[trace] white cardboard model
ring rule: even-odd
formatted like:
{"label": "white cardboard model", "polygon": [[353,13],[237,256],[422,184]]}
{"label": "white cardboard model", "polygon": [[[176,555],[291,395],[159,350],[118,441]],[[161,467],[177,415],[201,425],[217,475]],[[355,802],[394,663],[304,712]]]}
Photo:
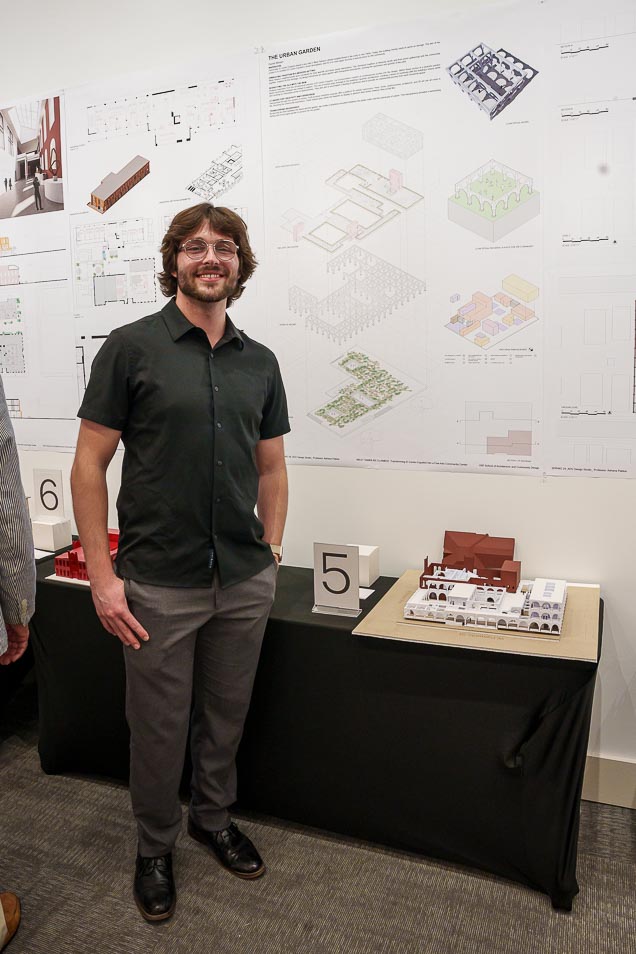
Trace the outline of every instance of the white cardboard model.
{"label": "white cardboard model", "polygon": [[[567,596],[567,582],[560,580],[538,578],[534,581],[520,581],[510,569],[521,566],[511,559],[514,549],[514,540],[510,538],[491,538],[486,534],[446,532],[443,563],[429,565],[427,557],[419,586],[405,604],[403,618],[468,627],[481,630],[503,630],[536,636],[560,638]],[[474,561],[466,566],[457,565],[470,556]]]}

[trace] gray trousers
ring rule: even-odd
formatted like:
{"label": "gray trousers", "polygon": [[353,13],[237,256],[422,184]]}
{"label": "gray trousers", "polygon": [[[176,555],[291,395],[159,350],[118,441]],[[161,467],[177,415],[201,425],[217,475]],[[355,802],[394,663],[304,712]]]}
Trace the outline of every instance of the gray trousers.
{"label": "gray trousers", "polygon": [[151,638],[138,650],[124,649],[126,672],[126,715],[131,734],[130,767],[130,794],[138,831],[139,852],[143,856],[159,856],[172,850],[182,825],[179,793],[189,726],[192,764],[190,815],[194,823],[207,830],[221,830],[230,823],[228,808],[236,799],[236,772],[235,759],[249,705],[265,626],[275,593],[276,567],[274,563],[248,580],[221,590],[216,573],[210,588],[179,588],[156,586],[125,580],[125,592],[131,612],[147,630]]}

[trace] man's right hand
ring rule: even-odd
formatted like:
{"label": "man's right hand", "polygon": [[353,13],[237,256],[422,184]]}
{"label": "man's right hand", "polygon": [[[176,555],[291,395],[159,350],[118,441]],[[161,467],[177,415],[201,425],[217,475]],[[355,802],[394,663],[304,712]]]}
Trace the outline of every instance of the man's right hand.
{"label": "man's right hand", "polygon": [[123,644],[137,650],[141,648],[139,640],[146,641],[150,638],[147,632],[130,612],[124,592],[124,582],[114,575],[107,581],[91,582],[91,592],[96,611],[101,623],[108,632],[117,636]]}

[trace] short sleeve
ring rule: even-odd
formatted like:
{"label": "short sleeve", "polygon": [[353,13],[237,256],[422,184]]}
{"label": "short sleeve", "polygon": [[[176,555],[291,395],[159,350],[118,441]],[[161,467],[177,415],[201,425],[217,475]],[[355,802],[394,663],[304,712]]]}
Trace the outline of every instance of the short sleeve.
{"label": "short sleeve", "polygon": [[90,377],[84,397],[77,416],[116,430],[123,431],[127,423],[129,410],[130,380],[129,355],[123,337],[119,331],[115,331],[110,334],[93,361]]}
{"label": "short sleeve", "polygon": [[268,392],[264,408],[260,429],[260,439],[265,440],[287,434],[290,430],[286,395],[278,363],[274,356],[273,360],[274,366],[270,378]]}

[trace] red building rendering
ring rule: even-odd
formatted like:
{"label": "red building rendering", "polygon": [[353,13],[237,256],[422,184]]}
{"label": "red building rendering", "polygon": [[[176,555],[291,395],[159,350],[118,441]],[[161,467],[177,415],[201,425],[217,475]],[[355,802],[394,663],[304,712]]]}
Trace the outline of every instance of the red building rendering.
{"label": "red building rendering", "polygon": [[39,151],[39,165],[44,178],[62,178],[63,173],[62,166],[60,107],[60,97],[54,97],[42,101],[38,141]]}

